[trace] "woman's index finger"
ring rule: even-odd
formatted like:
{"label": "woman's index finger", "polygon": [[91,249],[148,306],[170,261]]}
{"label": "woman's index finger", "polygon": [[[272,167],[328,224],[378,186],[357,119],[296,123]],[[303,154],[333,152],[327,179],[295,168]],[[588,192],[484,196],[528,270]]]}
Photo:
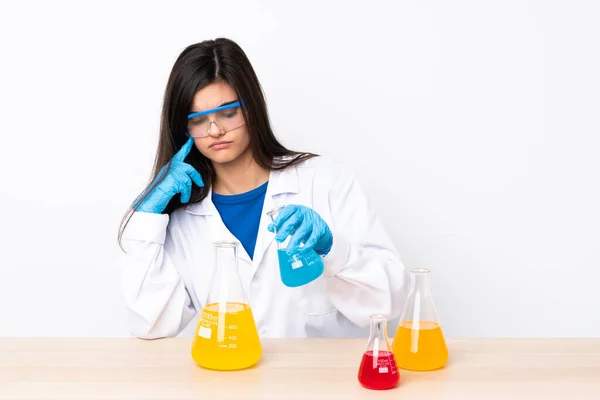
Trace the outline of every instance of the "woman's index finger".
{"label": "woman's index finger", "polygon": [[183,162],[191,150],[191,149],[194,144],[194,139],[190,137],[188,140],[174,156],[173,159],[177,161]]}

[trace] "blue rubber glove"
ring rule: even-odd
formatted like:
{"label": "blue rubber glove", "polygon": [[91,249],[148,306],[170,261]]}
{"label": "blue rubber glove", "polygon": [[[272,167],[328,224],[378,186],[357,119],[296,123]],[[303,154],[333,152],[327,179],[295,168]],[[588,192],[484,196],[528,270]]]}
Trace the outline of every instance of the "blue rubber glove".
{"label": "blue rubber glove", "polygon": [[287,247],[286,251],[288,255],[292,254],[297,251],[301,242],[303,242],[304,246],[301,251],[307,251],[312,248],[320,255],[327,255],[331,249],[333,242],[333,236],[326,222],[313,210],[305,206],[299,205],[286,205],[279,213],[273,223],[268,226],[268,231],[275,232],[277,229],[276,241],[283,242],[290,234],[292,235]]}
{"label": "blue rubber glove", "polygon": [[181,193],[181,203],[187,203],[190,199],[192,187],[192,182],[201,187],[205,186],[199,172],[190,165],[184,162],[191,149],[194,144],[194,139],[190,138],[174,156],[169,164],[163,166],[156,179],[162,177],[168,167],[168,172],[164,178],[149,194],[137,208],[137,211],[160,214],[164,211],[169,202],[177,193]]}

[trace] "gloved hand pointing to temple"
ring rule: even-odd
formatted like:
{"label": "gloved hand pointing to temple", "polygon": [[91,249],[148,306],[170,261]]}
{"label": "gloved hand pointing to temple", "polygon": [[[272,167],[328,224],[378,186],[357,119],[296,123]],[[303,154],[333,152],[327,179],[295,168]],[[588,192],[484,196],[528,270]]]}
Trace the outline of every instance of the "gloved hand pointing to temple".
{"label": "gloved hand pointing to temple", "polygon": [[333,235],[326,222],[322,219],[320,215],[310,208],[300,205],[288,205],[281,210],[273,223],[268,226],[268,230],[273,232],[277,229],[276,240],[282,243],[288,235],[292,235],[287,247],[287,255],[296,252],[301,242],[304,242],[303,251],[313,248],[318,255],[327,255],[331,249],[333,242]]}
{"label": "gloved hand pointing to temple", "polygon": [[194,139],[190,138],[173,157],[170,163],[162,167],[157,178],[162,176],[166,173],[164,179],[154,188],[137,208],[137,211],[160,214],[164,211],[169,202],[177,193],[181,193],[181,203],[187,203],[190,199],[192,187],[192,182],[201,187],[205,186],[199,172],[190,165],[184,162],[191,149],[194,144]]}

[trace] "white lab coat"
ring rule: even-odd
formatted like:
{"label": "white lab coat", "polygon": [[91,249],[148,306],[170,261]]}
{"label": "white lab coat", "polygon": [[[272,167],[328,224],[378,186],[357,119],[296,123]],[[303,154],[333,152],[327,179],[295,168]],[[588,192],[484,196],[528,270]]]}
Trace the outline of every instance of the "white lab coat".
{"label": "white lab coat", "polygon": [[[346,170],[322,157],[317,157],[283,170],[271,172],[264,202],[253,261],[239,245],[239,275],[250,304],[260,337],[352,337],[368,335],[369,315],[375,313],[386,314],[391,319],[399,316],[405,299],[407,281],[404,267],[393,244],[359,184]],[[135,212],[124,233],[124,247],[128,252],[122,256],[122,290],[129,330],[135,336],[148,339],[177,336],[196,317],[207,300],[209,285],[214,268],[214,241],[235,239],[224,224],[209,195],[202,202],[184,206],[170,215]],[[305,286],[290,288],[282,283],[279,272],[276,240],[267,227],[271,220],[265,213],[274,207],[287,204],[300,204],[311,208],[323,218],[333,232],[333,245],[329,254],[323,258],[325,269],[322,276]]]}

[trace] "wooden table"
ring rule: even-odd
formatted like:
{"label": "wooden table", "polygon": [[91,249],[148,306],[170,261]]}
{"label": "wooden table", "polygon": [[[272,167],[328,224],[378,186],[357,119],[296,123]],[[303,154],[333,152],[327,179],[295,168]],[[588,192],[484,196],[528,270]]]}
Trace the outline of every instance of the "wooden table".
{"label": "wooden table", "polygon": [[197,367],[190,358],[190,339],[165,339],[164,340],[110,339],[0,339],[0,399],[120,399],[202,399],[206,400],[223,399],[437,399],[504,399],[567,399],[571,400],[600,399],[600,339],[508,340],[475,339],[448,340],[450,361],[445,369],[432,372],[413,372],[401,370],[401,383],[397,388],[387,391],[373,391],[362,388],[357,381],[357,373],[366,340],[346,339],[264,339],[264,354],[259,366],[249,370],[228,372],[209,371]]}

